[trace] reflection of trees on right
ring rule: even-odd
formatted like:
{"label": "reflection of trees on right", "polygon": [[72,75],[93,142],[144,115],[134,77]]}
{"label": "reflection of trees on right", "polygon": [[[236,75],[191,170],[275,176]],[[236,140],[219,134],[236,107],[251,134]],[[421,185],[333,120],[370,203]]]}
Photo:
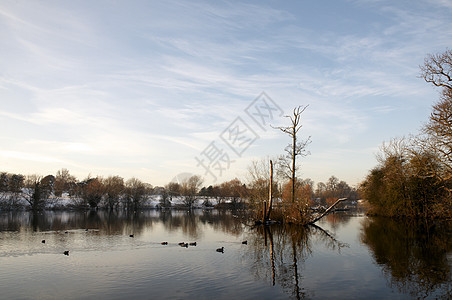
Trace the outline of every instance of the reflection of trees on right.
{"label": "reflection of trees on right", "polygon": [[452,251],[452,245],[450,237],[450,224],[428,224],[418,221],[407,224],[389,219],[374,218],[366,220],[362,228],[361,240],[372,250],[376,263],[381,266],[384,274],[389,281],[390,286],[397,288],[400,292],[409,294],[416,298],[424,298],[428,297],[448,299],[452,292],[450,284],[451,272],[451,267],[446,256]]}
{"label": "reflection of trees on right", "polygon": [[257,227],[258,234],[252,236],[252,240],[247,241],[252,250],[244,255],[251,255],[254,262],[252,271],[257,279],[271,280],[273,285],[278,284],[289,294],[293,297],[297,299],[309,298],[308,292],[303,287],[303,276],[302,272],[306,259],[312,254],[312,239],[315,235],[325,242],[327,247],[331,249],[339,249],[347,245],[338,242],[331,234],[321,228],[316,226],[304,227],[293,225],[276,225],[274,226],[261,226]]}

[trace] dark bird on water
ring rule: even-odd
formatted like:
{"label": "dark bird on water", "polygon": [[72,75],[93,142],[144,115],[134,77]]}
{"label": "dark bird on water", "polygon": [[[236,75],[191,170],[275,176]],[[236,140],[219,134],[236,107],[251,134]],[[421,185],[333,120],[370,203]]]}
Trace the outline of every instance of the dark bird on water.
{"label": "dark bird on water", "polygon": [[247,245],[247,241],[245,240],[246,241],[242,241],[242,245],[243,244]]}
{"label": "dark bird on water", "polygon": [[168,245],[168,242],[162,242],[161,245]]}
{"label": "dark bird on water", "polygon": [[222,247],[215,250],[218,252],[224,253],[224,247]]}
{"label": "dark bird on water", "polygon": [[186,243],[180,243],[178,244],[182,247],[184,247],[188,248],[188,245],[190,244]]}
{"label": "dark bird on water", "polygon": [[191,246],[197,246],[197,242],[192,242],[188,244]]}
{"label": "dark bird on water", "polygon": [[134,237],[134,234],[132,234],[130,235],[128,236],[132,238]]}
{"label": "dark bird on water", "polygon": [[43,240],[40,242],[44,243],[47,241]]}
{"label": "dark bird on water", "polygon": [[64,250],[64,255],[69,256],[69,252],[67,249],[65,252]]}

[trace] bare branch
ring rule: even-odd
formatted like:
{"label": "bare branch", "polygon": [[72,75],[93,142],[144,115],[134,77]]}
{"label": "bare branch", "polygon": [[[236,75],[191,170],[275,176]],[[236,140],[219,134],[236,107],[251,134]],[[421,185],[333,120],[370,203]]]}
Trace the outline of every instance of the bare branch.
{"label": "bare branch", "polygon": [[348,199],[346,198],[340,198],[320,215],[316,217],[311,221],[308,223],[309,225],[313,224],[329,213],[331,209],[332,209],[339,203]]}
{"label": "bare branch", "polygon": [[425,60],[423,66],[420,66],[421,72],[422,70],[421,76],[426,82],[431,83],[438,87],[443,87],[447,89],[452,90],[452,51],[448,49],[444,53],[432,55],[433,54],[429,54]]}

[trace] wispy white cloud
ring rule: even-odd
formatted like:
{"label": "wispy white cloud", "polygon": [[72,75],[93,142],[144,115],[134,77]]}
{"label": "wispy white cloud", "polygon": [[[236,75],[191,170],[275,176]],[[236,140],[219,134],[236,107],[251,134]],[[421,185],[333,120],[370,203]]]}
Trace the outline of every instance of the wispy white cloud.
{"label": "wispy white cloud", "polygon": [[[342,150],[347,146],[368,149],[381,142],[369,139],[380,129],[371,126],[379,118],[392,117],[403,109],[415,111],[426,110],[433,93],[417,77],[418,67],[426,53],[440,51],[450,43],[452,33],[449,27],[450,3],[443,0],[420,1],[408,7],[389,1],[344,1],[346,8],[359,8],[360,15],[354,16],[338,10],[328,15],[328,8],[314,3],[288,3],[235,2],[181,1],[130,3],[95,2],[89,7],[84,3],[62,3],[35,2],[22,6],[14,2],[0,2],[0,48],[4,59],[0,61],[0,117],[7,127],[15,129],[0,138],[12,142],[1,151],[12,161],[27,157],[25,147],[32,147],[38,156],[33,159],[54,158],[52,164],[67,163],[79,170],[93,168],[115,173],[115,168],[130,175],[135,170],[144,177],[147,171],[160,181],[164,172],[174,173],[178,166],[195,168],[194,157],[224,130],[260,92],[265,91],[287,112],[299,104],[311,104],[304,116],[306,134],[313,135],[313,150],[323,153],[321,148],[331,144],[334,160],[349,156]],[[250,159],[284,147],[286,140],[275,131],[267,131],[247,153]],[[319,15],[318,20],[310,15],[323,10],[332,20]],[[404,123],[415,124],[420,121],[406,115]],[[348,30],[335,29],[335,25],[348,24]],[[246,158],[240,158],[237,169],[241,168]],[[358,144],[365,139],[367,144]]]}
{"label": "wispy white cloud", "polygon": [[41,155],[34,153],[30,152],[8,151],[0,151],[0,156],[4,158],[5,159],[16,159],[29,161],[33,161],[43,163],[61,163],[64,161],[52,157]]}
{"label": "wispy white cloud", "polygon": [[431,0],[427,2],[437,5],[441,7],[445,7],[449,9],[452,9],[452,1],[448,0]]}

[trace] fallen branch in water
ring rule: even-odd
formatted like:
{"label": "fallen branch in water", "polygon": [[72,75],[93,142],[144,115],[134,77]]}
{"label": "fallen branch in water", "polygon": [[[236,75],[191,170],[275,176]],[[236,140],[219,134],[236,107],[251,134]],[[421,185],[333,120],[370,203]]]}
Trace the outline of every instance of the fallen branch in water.
{"label": "fallen branch in water", "polygon": [[311,225],[313,224],[329,213],[331,209],[332,209],[339,203],[343,201],[347,200],[347,198],[340,198],[320,215],[317,217],[316,217],[311,221],[307,223],[307,225]]}

